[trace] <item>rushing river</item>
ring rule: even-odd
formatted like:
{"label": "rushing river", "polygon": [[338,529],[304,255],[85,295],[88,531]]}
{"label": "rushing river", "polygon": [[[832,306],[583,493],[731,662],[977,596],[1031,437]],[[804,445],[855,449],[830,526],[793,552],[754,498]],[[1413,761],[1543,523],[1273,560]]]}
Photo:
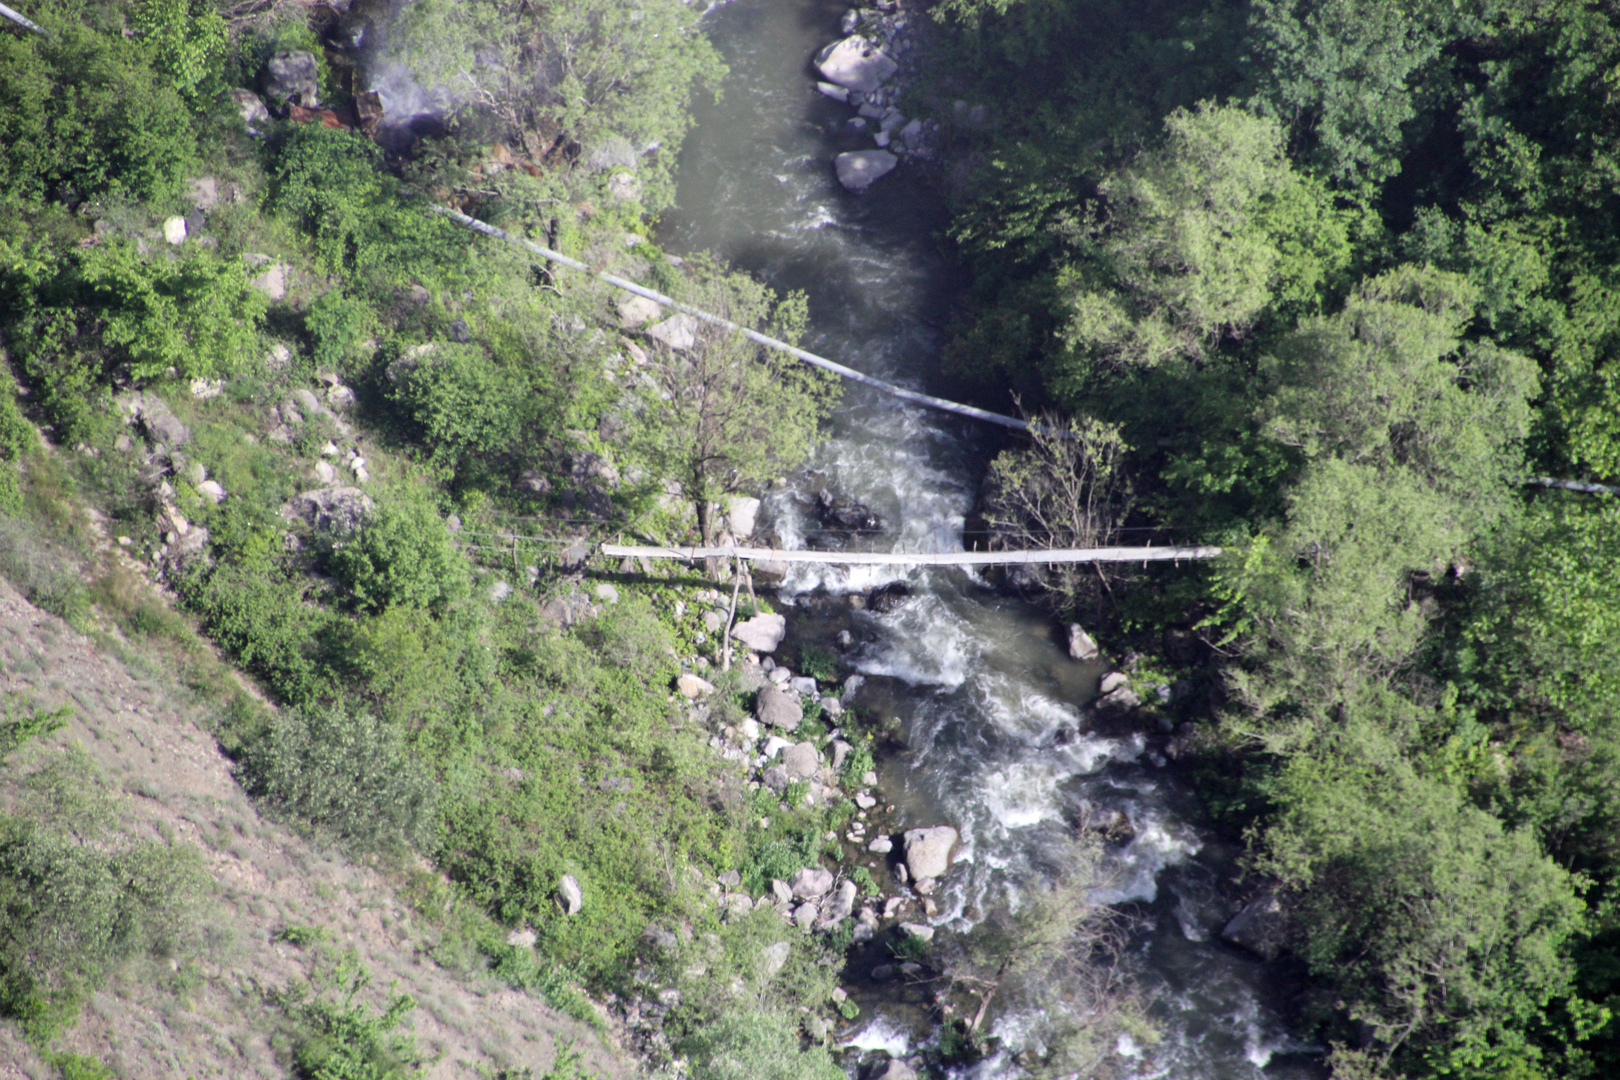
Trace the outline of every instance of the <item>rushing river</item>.
{"label": "rushing river", "polygon": [[[804,600],[817,588],[844,594],[903,578],[913,593],[893,612],[854,614],[855,645],[844,661],[882,691],[880,706],[902,720],[907,751],[885,762],[880,788],[899,809],[902,827],[950,823],[963,835],[960,861],[941,885],[937,923],[967,926],[978,912],[1014,896],[1064,837],[1079,806],[1127,814],[1135,839],[1116,853],[1108,898],[1142,917],[1129,960],[1150,995],[1165,1040],[1136,1058],[1138,1075],[1187,1080],[1313,1076],[1269,1000],[1280,991],[1266,967],[1216,938],[1230,910],[1215,890],[1234,854],[1199,833],[1193,802],[1137,736],[1106,738],[1090,731],[1085,707],[1102,669],[1069,660],[1046,613],[998,594],[966,571],[805,567],[796,568],[783,593]],[[839,188],[830,165],[834,153],[872,145],[845,125],[852,111],[814,92],[809,58],[836,36],[847,4],[830,0],[733,0],[707,15],[711,35],[731,68],[720,102],[697,104],[698,123],[683,148],[677,206],[664,218],[661,240],[672,252],[712,251],[784,290],[804,290],[811,306],[806,347],[883,378],[927,390],[951,296],[960,286],[938,244],[944,209],[923,174],[905,164],[858,198]],[[875,509],[887,525],[873,546],[896,551],[955,551],[996,436],[974,422],[908,406],[863,388],[849,387],[813,467],[832,491]],[[853,1037],[856,1045],[914,1050],[931,1037],[917,1010],[863,994],[867,1009]],[[792,489],[772,495],[766,510],[785,546],[800,546],[814,527]],[[999,1057],[972,1071],[977,1078],[1017,1072]],[[1003,1022],[1002,1034],[1016,1036],[1017,1017]]]}

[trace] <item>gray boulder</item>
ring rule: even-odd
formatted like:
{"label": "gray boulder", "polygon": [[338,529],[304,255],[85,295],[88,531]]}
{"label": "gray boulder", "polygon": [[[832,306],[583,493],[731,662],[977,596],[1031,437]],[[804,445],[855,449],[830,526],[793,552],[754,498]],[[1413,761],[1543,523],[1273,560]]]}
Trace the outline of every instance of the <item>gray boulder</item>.
{"label": "gray boulder", "polygon": [[827,81],[851,90],[869,93],[876,90],[898,71],[898,64],[884,52],[878,43],[857,33],[827,46],[816,57],[816,65]]}
{"label": "gray boulder", "polygon": [[290,500],[281,509],[282,518],[291,521],[302,521],[317,532],[328,532],[341,535],[355,532],[361,527],[375,504],[361,489],[350,487],[316,489],[302,493]]}
{"label": "gray boulder", "polygon": [[820,757],[814,745],[808,742],[801,742],[786,749],[783,753],[782,765],[791,781],[805,780],[814,776],[820,765]]}
{"label": "gray boulder", "polygon": [[787,731],[794,731],[803,719],[803,709],[794,697],[772,684],[767,684],[759,689],[756,698],[755,714],[760,723],[768,727],[775,727]]}
{"label": "gray boulder", "polygon": [[637,329],[661,317],[663,309],[661,305],[650,299],[635,294],[626,294],[617,300],[616,308],[620,326],[625,329]]}
{"label": "gray boulder", "polygon": [[726,515],[730,530],[737,539],[745,539],[751,536],[756,526],[757,517],[761,504],[759,499],[746,496],[732,496],[727,502]]}
{"label": "gray boulder", "polygon": [[853,881],[846,880],[840,883],[830,903],[826,917],[828,921],[837,922],[850,917],[853,913],[855,901],[859,890]]}
{"label": "gray boulder", "polygon": [[869,1075],[868,1080],[918,1080],[918,1074],[913,1068],[902,1060],[897,1058],[890,1058],[886,1061],[875,1067]]}
{"label": "gray boulder", "polygon": [[880,149],[841,153],[835,157],[834,162],[837,177],[841,185],[851,191],[861,191],[893,170],[900,159],[888,150]]}
{"label": "gray boulder", "polygon": [[300,51],[283,51],[275,54],[267,61],[263,83],[264,95],[273,102],[312,108],[318,104],[318,67],[316,57],[311,53]]}
{"label": "gray boulder", "polygon": [[733,636],[746,647],[756,652],[771,653],[779,646],[786,632],[785,616],[775,613],[762,613],[736,625],[733,629]]}
{"label": "gray boulder", "polygon": [[913,829],[906,832],[903,838],[907,867],[913,879],[937,878],[943,876],[949,867],[951,853],[958,839],[958,832],[950,826],[937,826],[930,828]]}
{"label": "gray boulder", "polygon": [[794,897],[806,900],[816,900],[827,894],[832,889],[835,879],[831,871],[817,867],[806,867],[795,873],[788,883]]}
{"label": "gray boulder", "polygon": [[646,332],[649,337],[673,350],[690,350],[695,346],[698,321],[694,316],[681,312],[647,328]]}
{"label": "gray boulder", "polygon": [[251,91],[243,88],[232,88],[230,92],[230,97],[237,108],[244,124],[251,125],[268,123],[271,117],[261,98]]}
{"label": "gray boulder", "polygon": [[791,943],[781,940],[761,949],[760,970],[762,975],[766,978],[771,978],[780,972],[785,965],[791,952]]}
{"label": "gray boulder", "polygon": [[140,423],[148,438],[155,443],[162,443],[171,450],[188,442],[191,438],[191,431],[176,418],[163,400],[148,396],[143,398],[138,405]]}
{"label": "gray boulder", "polygon": [[1284,948],[1286,941],[1287,918],[1276,890],[1268,887],[1247,904],[1220,932],[1224,940],[1253,952],[1268,961],[1274,960]]}
{"label": "gray boulder", "polygon": [[774,765],[765,769],[761,776],[761,781],[766,788],[779,795],[784,793],[790,781],[787,770],[783,766]]}

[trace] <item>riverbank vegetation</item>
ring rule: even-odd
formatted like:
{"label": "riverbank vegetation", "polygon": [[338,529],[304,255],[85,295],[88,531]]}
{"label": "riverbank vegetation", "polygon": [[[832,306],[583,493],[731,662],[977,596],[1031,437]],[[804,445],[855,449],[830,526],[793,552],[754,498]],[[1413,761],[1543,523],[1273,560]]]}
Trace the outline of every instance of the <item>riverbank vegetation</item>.
{"label": "riverbank vegetation", "polygon": [[[1162,667],[1208,806],[1249,851],[1250,885],[1279,891],[1288,952],[1314,989],[1299,996],[1299,1024],[1327,1044],[1335,1077],[1596,1077],[1614,1073],[1620,1048],[1613,765],[1620,739],[1613,673],[1620,642],[1618,497],[1537,486],[1538,476],[1620,484],[1614,98],[1620,12],[1583,0],[1425,2],[962,0],[936,6],[934,79],[917,97],[948,129],[953,236],[973,276],[948,354],[958,374],[1117,437],[1129,449],[1097,497],[1070,498],[1074,521],[1039,527],[1081,535],[1095,507],[1129,484],[1112,526],[1166,542],[1215,541],[1229,550],[1214,567],[1148,573],[1106,591],[1058,587],[1065,603]],[[1013,449],[996,468],[1036,501],[1057,482],[1029,480],[1033,452]],[[1097,463],[1040,459],[1086,481]]]}
{"label": "riverbank vegetation", "polygon": [[[792,931],[767,903],[749,918],[716,907],[716,878],[736,876],[756,893],[817,859],[852,807],[782,801],[709,746],[721,725],[742,723],[751,689],[726,677],[699,707],[673,693],[677,674],[721,661],[715,618],[737,612],[700,578],[628,564],[592,588],[578,571],[590,541],[618,534],[666,543],[719,531],[716,500],[798,465],[836,393],[827,378],[767,362],[741,338],[686,329],[432,213],[444,201],[599,265],[793,337],[804,305],[706,261],[682,267],[649,241],[649,217],[667,205],[690,95],[714,91],[723,69],[684,3],[227,4],[180,0],[72,0],[24,7],[46,34],[0,28],[0,306],[9,379],[0,400],[0,492],[8,575],[29,600],[76,625],[167,654],[212,708],[213,732],[262,812],[384,873],[437,930],[430,960],[451,970],[486,973],[605,1030],[607,1012],[651,1063],[717,1078],[765,1061],[777,1077],[837,1076],[824,1042],[839,954],[835,939]],[[18,932],[0,964],[0,1012],[72,1075],[103,1075],[94,1062],[51,1048],[87,996],[130,954],[159,951],[204,884],[187,848],[100,841],[69,819],[9,809],[0,826],[0,896]],[[354,999],[366,975],[349,964],[315,998],[297,985],[274,990],[290,1025],[282,1065],[297,1075],[410,1076],[427,1059],[396,1028],[414,1003],[391,995],[375,1017]],[[33,892],[66,881],[96,910],[76,942],[32,950],[44,913]],[[252,692],[208,662],[203,638],[254,680]],[[132,575],[161,582],[184,617],[127,583]],[[297,927],[286,942],[300,948],[327,940],[321,927]],[[561,1054],[550,1076],[575,1076],[579,1058]],[[56,775],[28,766],[4,790]]]}

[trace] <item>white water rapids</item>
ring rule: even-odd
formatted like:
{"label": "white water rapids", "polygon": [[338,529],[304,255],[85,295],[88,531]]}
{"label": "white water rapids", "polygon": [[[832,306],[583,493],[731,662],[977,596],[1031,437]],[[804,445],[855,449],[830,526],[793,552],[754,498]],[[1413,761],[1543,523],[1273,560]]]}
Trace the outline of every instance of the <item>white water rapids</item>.
{"label": "white water rapids", "polygon": [[[904,579],[913,593],[889,614],[856,613],[857,644],[845,662],[888,690],[879,703],[903,721],[908,752],[886,763],[880,785],[910,827],[948,822],[963,835],[960,860],[940,886],[938,923],[966,928],[978,912],[1016,898],[1083,806],[1127,815],[1136,834],[1115,856],[1113,881],[1097,898],[1134,905],[1144,921],[1129,956],[1166,1036],[1157,1046],[1119,1045],[1140,1076],[1203,1080],[1314,1075],[1298,1054],[1273,1064],[1280,1052],[1299,1051],[1267,1002],[1277,990],[1266,967],[1217,940],[1220,926],[1232,913],[1214,887],[1232,855],[1199,835],[1194,800],[1155,764],[1141,735],[1111,738],[1091,733],[1085,706],[1102,669],[1075,664],[1058,647],[1049,615],[993,592],[966,571],[795,565],[783,591],[789,599],[820,589],[844,594]],[[845,193],[833,178],[832,154],[866,146],[845,124],[851,111],[814,93],[808,57],[837,34],[846,4],[829,0],[733,0],[708,14],[708,28],[731,68],[720,103],[698,103],[698,124],[682,152],[677,205],[664,219],[660,240],[673,252],[712,251],[783,289],[809,295],[811,325],[804,347],[917,390],[935,366],[951,295],[957,286],[935,240],[945,222],[938,198],[918,171],[905,164],[859,198]],[[994,433],[851,386],[813,465],[833,493],[871,506],[888,527],[868,541],[882,551],[958,551]],[[885,1009],[880,1001],[848,1042],[858,1048],[908,1053],[932,1037],[913,1009]],[[773,492],[766,509],[784,547],[802,548],[816,530],[802,489]],[[962,1074],[982,1078],[1019,1075],[1008,1054],[999,1054]],[[1007,1016],[995,1029],[1012,1051],[1031,1017]]]}

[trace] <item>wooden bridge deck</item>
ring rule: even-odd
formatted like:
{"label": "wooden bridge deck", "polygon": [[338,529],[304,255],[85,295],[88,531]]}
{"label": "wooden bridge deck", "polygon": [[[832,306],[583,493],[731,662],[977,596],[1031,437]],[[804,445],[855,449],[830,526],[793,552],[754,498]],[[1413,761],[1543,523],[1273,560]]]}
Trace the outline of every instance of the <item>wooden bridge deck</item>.
{"label": "wooden bridge deck", "polygon": [[690,547],[602,544],[600,550],[605,556],[677,559],[690,562],[710,558],[737,558],[755,561],[849,565],[964,566],[1105,562],[1136,563],[1211,559],[1222,554],[1222,548],[1211,546],[1119,547],[1083,549],[1051,549],[997,552],[946,552],[942,553],[803,551],[733,546]]}

